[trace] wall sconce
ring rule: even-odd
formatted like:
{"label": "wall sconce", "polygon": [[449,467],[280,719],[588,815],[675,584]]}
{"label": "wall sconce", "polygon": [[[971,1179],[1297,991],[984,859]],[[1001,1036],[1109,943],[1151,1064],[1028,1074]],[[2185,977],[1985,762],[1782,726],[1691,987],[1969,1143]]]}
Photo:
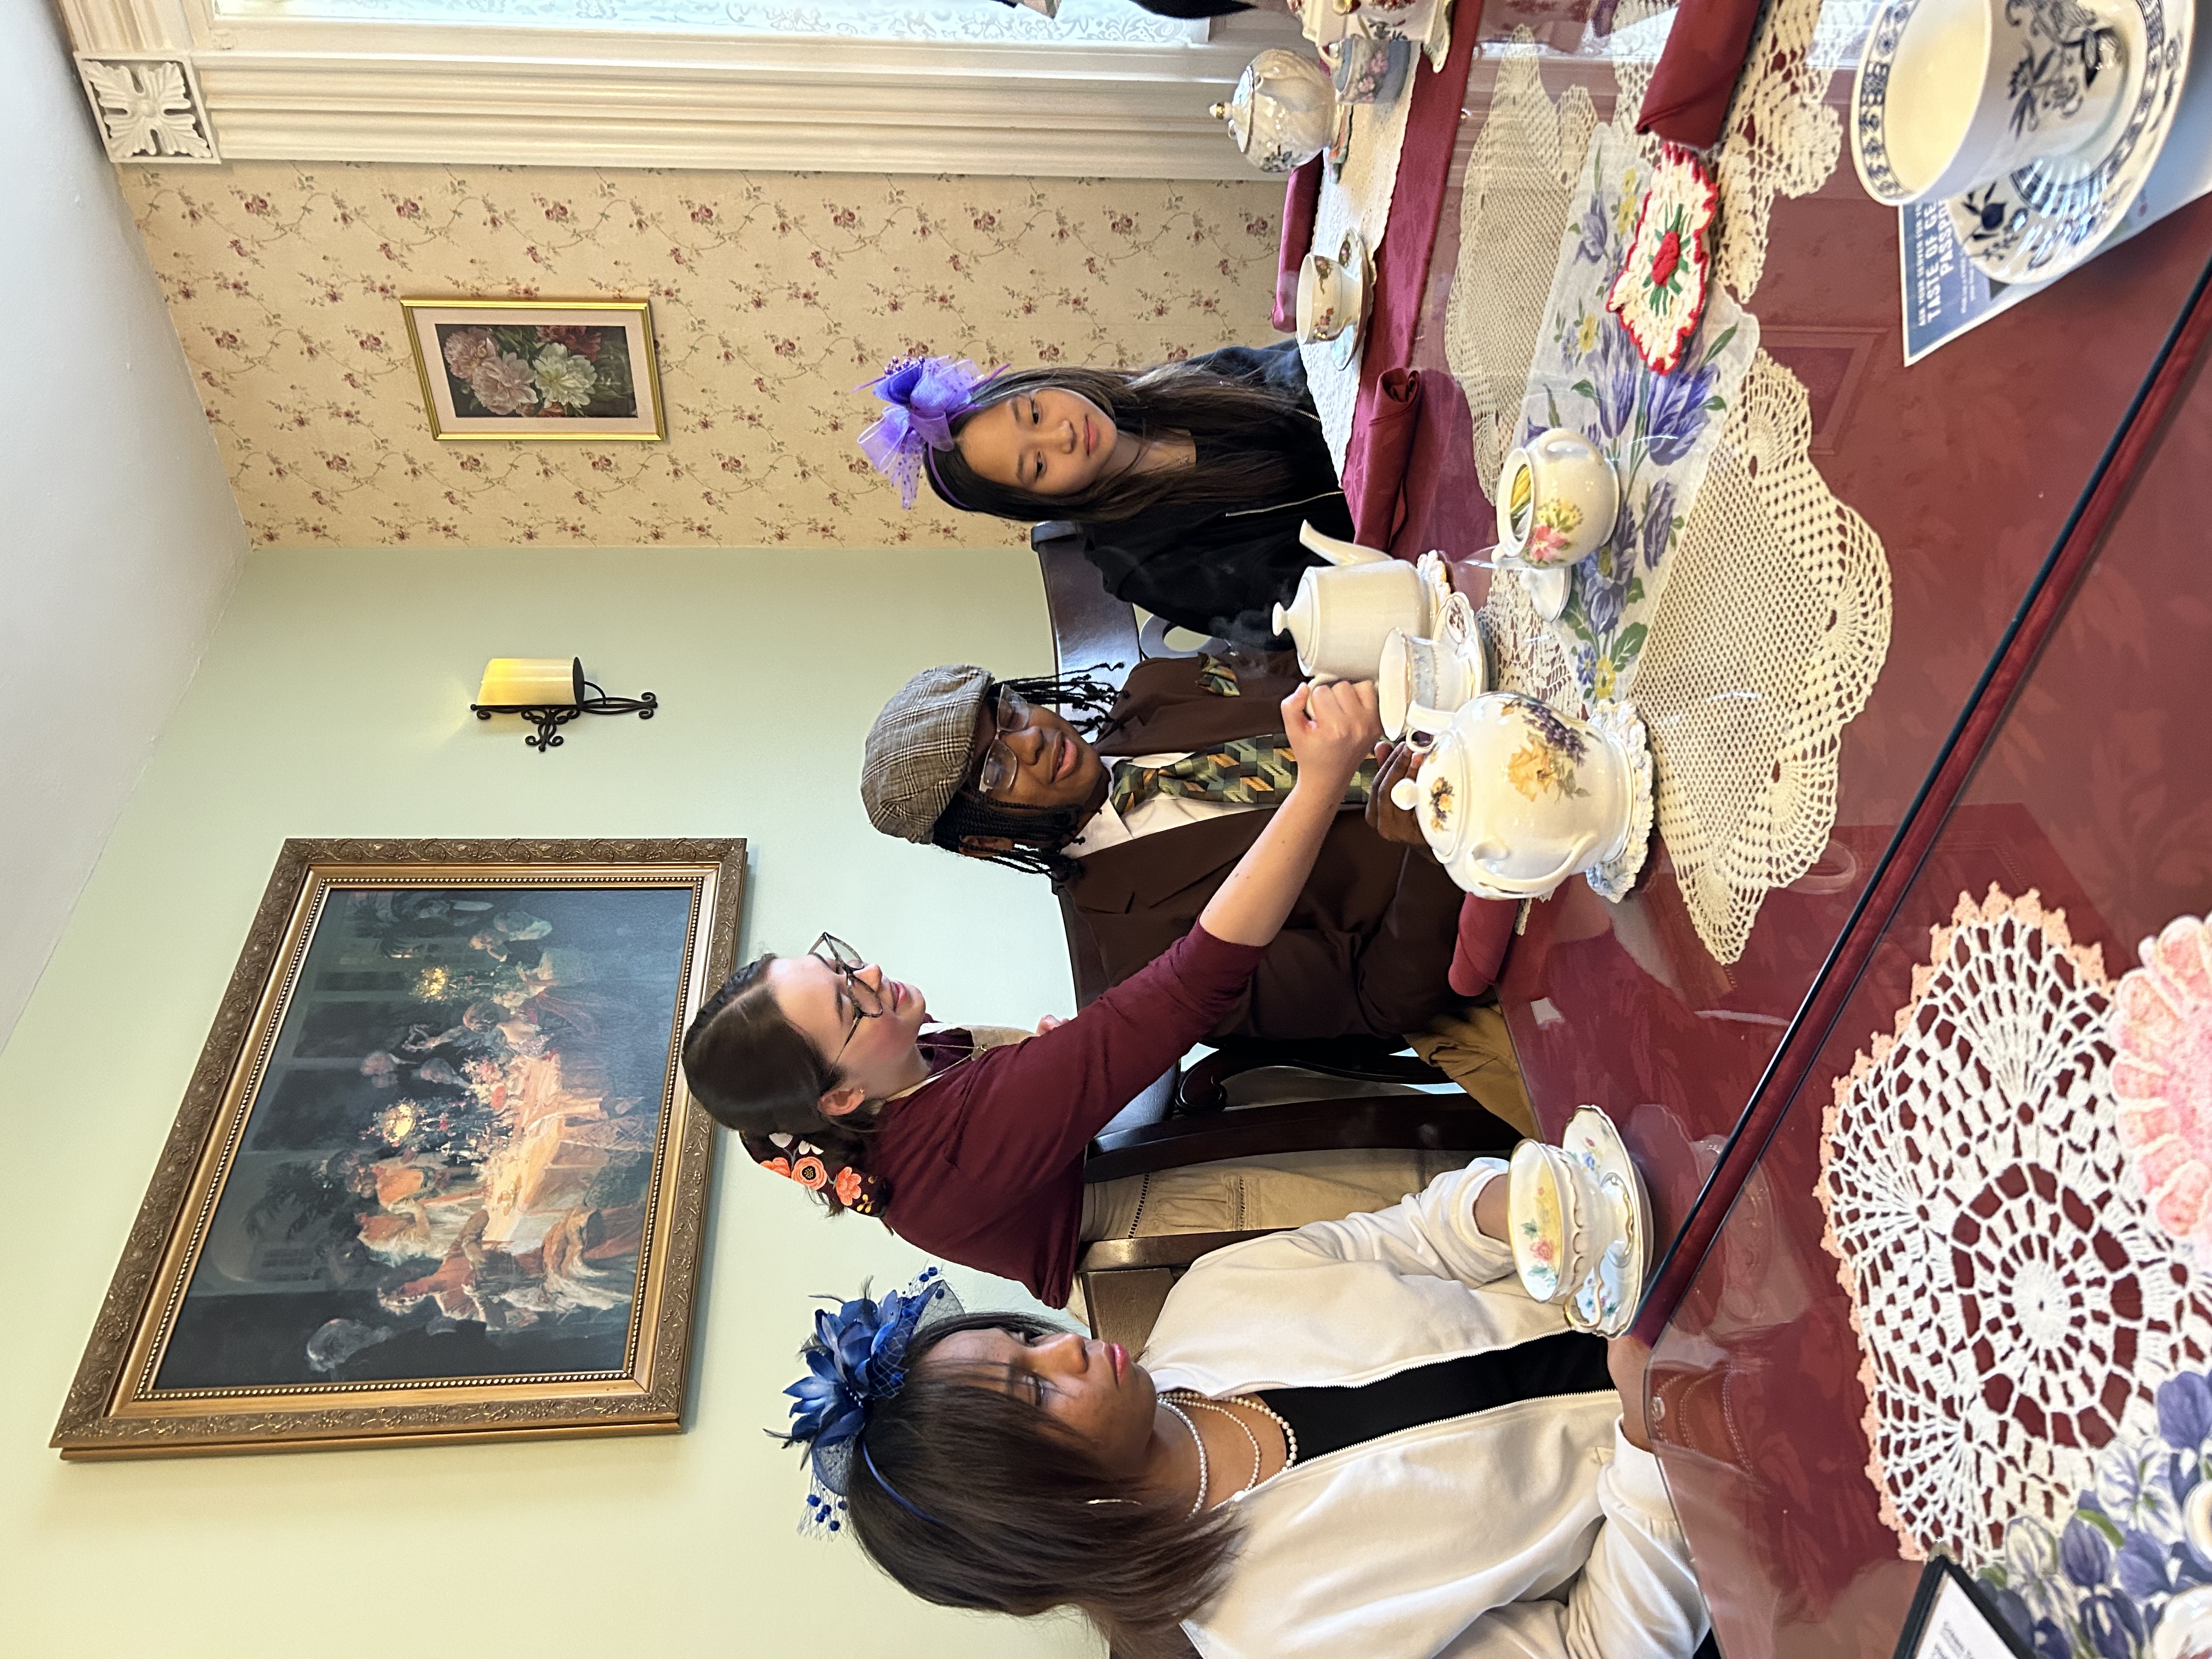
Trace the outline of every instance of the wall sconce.
{"label": "wall sconce", "polygon": [[526,744],[544,754],[565,741],[557,728],[583,714],[636,714],[642,720],[651,719],[658,708],[657,697],[649,690],[635,699],[607,696],[600,687],[586,679],[580,658],[573,659],[494,659],[488,663],[472,711],[486,721],[496,714],[516,714],[537,726],[536,734],[525,737]]}

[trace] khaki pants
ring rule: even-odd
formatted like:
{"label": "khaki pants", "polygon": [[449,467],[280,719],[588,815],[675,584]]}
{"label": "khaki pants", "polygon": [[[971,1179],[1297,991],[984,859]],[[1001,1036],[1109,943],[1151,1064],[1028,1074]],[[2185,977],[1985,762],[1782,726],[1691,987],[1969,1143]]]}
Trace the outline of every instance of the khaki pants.
{"label": "khaki pants", "polygon": [[1530,1139],[1542,1139],[1519,1068],[1502,1012],[1493,1004],[1471,1006],[1460,1012],[1440,1015],[1423,1031],[1407,1034],[1407,1041],[1422,1059],[1441,1069],[1486,1109]]}

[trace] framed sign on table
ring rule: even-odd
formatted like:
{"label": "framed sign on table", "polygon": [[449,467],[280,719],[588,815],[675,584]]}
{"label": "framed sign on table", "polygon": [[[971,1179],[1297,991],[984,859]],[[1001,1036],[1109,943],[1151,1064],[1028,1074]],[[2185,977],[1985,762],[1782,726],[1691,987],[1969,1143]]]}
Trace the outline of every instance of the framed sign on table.
{"label": "framed sign on table", "polygon": [[684,1396],[714,1127],[680,1080],[679,1038],[702,1000],[729,970],[743,904],[744,841],[287,841],[85,1351],[52,1442],[67,1459],[301,1449],[678,1430]]}

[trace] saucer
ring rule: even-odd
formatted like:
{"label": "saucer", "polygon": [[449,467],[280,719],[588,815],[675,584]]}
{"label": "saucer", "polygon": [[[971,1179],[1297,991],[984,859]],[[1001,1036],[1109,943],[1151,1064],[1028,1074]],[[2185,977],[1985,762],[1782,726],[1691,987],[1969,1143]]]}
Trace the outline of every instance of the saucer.
{"label": "saucer", "polygon": [[1349,366],[1356,354],[1368,320],[1375,285],[1375,268],[1371,252],[1357,227],[1347,230],[1336,256],[1337,266],[1354,282],[1354,292],[1350,307],[1352,319],[1333,341],[1323,343],[1330,348],[1330,359],[1338,368]]}
{"label": "saucer", "polygon": [[1590,888],[1610,902],[1619,902],[1631,890],[1647,859],[1652,836],[1655,796],[1653,759],[1647,731],[1632,701],[1607,702],[1598,703],[1586,720],[1592,732],[1613,747],[1622,758],[1630,796],[1627,830],[1620,845],[1584,872]]}
{"label": "saucer", "polygon": [[1535,612],[1545,622],[1555,621],[1563,614],[1571,592],[1572,565],[1544,568],[1524,566],[1513,567],[1523,583]]}
{"label": "saucer", "polygon": [[1952,197],[1944,204],[1968,261],[1993,281],[2009,283],[2051,281],[2089,258],[2122,221],[2160,153],[2183,92],[2193,28],[2194,0],[2115,0],[2106,15],[2118,35],[2127,76],[2121,95],[2121,114],[2108,136],[2082,152],[2039,159],[2000,179]]}
{"label": "saucer", "polygon": [[1474,696],[1481,696],[1489,690],[1488,664],[1474,604],[1464,594],[1452,592],[1437,615],[1433,638],[1448,643],[1458,657],[1474,670]]}
{"label": "saucer", "polygon": [[1642,1297],[1650,1249],[1651,1220],[1648,1195],[1642,1180],[1607,1114],[1594,1105],[1584,1105],[1571,1117],[1561,1139],[1561,1150],[1594,1171],[1608,1197],[1618,1206],[1623,1236],[1610,1244],[1584,1280],[1566,1300],[1564,1310],[1571,1325],[1611,1338],[1627,1331]]}
{"label": "saucer", "polygon": [[1424,620],[1425,635],[1430,637],[1438,637],[1434,630],[1440,626],[1443,615],[1455,592],[1449,565],[1442,551],[1433,550],[1420,555],[1415,567],[1428,585],[1428,607]]}

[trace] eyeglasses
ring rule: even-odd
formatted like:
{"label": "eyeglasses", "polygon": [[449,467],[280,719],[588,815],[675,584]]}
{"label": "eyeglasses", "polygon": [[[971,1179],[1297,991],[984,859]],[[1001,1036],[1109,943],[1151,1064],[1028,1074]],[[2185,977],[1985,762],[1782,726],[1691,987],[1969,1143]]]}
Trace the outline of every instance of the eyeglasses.
{"label": "eyeglasses", "polygon": [[1009,733],[1028,727],[1036,714],[1032,704],[1009,686],[1001,685],[997,691],[994,708],[995,733],[983,757],[975,786],[978,793],[986,797],[997,796],[1012,784],[1019,769],[1019,762],[1002,739]]}
{"label": "eyeglasses", "polygon": [[842,976],[854,1011],[854,1018],[831,1063],[835,1065],[865,1020],[878,1017],[886,1011],[881,988],[871,984],[859,976],[866,963],[850,945],[825,932],[809,947],[807,953]]}

